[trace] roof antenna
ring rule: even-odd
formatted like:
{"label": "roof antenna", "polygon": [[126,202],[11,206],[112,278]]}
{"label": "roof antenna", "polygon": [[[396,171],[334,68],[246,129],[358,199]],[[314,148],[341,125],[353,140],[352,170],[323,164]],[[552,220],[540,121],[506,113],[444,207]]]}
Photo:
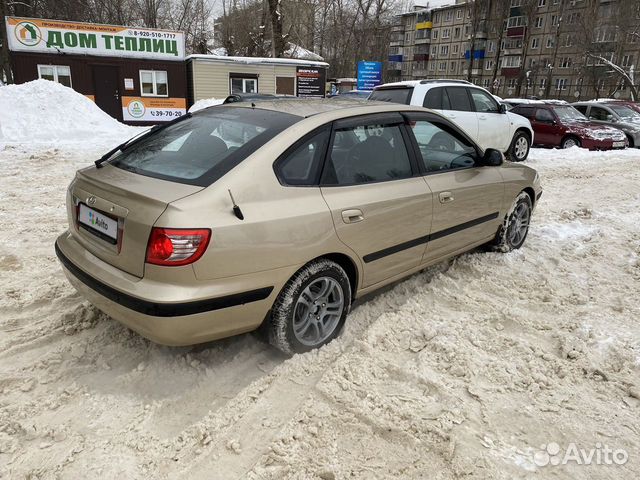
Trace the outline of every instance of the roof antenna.
{"label": "roof antenna", "polygon": [[233,206],[233,211],[236,217],[241,220],[244,220],[244,216],[240,208],[236,203],[230,189],[228,189],[228,192],[230,196]]}

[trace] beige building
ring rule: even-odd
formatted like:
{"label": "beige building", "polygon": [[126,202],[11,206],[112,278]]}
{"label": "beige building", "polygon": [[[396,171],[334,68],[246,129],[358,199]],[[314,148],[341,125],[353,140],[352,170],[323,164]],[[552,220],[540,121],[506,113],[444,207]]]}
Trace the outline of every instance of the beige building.
{"label": "beige building", "polygon": [[[583,0],[511,0],[502,13],[497,11],[500,2],[474,2],[458,0],[450,5],[438,8],[415,7],[412,11],[396,17],[390,46],[387,76],[390,81],[443,78],[470,80],[503,97],[525,97],[556,98],[571,100],[609,96],[628,98],[630,91],[606,62],[588,55],[586,51],[595,52],[632,73],[640,58],[640,35],[632,33],[636,27],[632,21],[625,28],[624,19],[631,2],[627,0],[601,0],[594,2]],[[494,10],[484,12],[482,7],[491,4]]]}
{"label": "beige building", "polygon": [[316,97],[325,97],[326,83],[326,71],[329,65],[325,62],[278,58],[234,57],[210,55],[192,55],[187,58],[187,68],[189,97],[192,103],[199,100],[209,98],[225,98],[233,93],[253,93]]}

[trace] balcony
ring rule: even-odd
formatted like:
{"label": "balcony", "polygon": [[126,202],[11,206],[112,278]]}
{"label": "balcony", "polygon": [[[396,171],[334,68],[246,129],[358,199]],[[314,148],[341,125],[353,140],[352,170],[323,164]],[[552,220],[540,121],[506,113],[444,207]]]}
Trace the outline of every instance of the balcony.
{"label": "balcony", "polygon": [[428,29],[432,29],[433,25],[431,21],[423,21],[425,22],[420,22],[416,23],[416,30]]}
{"label": "balcony", "polygon": [[402,69],[402,62],[389,62],[387,66],[387,69],[393,71],[401,71]]}
{"label": "balcony", "polygon": [[507,37],[523,37],[525,33],[525,26],[518,26],[516,27],[511,27],[507,28]]}
{"label": "balcony", "polygon": [[429,54],[427,53],[414,53],[413,60],[416,61],[428,61],[429,59]]}
{"label": "balcony", "polygon": [[425,68],[413,68],[412,73],[413,77],[417,79],[423,79],[427,77],[428,75],[428,70]]}
{"label": "balcony", "polygon": [[[485,57],[485,50],[483,49],[477,49],[479,50],[474,50],[473,55],[473,56],[475,60],[484,59]],[[468,60],[470,57],[470,51],[466,50],[464,54],[464,58]]]}
{"label": "balcony", "polygon": [[431,42],[431,38],[428,37],[422,38],[415,37],[414,39],[414,43],[417,45],[428,44]]}
{"label": "balcony", "polygon": [[396,62],[401,63],[403,60],[403,55],[401,54],[397,54],[393,55],[389,55],[388,57],[388,61],[391,62]]}
{"label": "balcony", "polygon": [[523,49],[524,48],[521,47],[517,48],[507,48],[503,49],[502,54],[503,56],[516,55],[522,55],[523,53]]}
{"label": "balcony", "polygon": [[506,78],[516,78],[520,76],[521,72],[521,68],[519,67],[503,67],[501,70],[501,75],[502,75]]}

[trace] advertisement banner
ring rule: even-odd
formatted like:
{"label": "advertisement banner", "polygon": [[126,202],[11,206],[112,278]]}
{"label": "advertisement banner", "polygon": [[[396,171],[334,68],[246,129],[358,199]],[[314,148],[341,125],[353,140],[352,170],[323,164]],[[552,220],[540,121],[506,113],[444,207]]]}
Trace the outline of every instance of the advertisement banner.
{"label": "advertisement banner", "polygon": [[373,90],[374,87],[382,83],[382,62],[359,61],[357,65],[357,90]]}
{"label": "advertisement banner", "polygon": [[104,56],[173,60],[181,60],[185,58],[184,36],[183,32],[174,32],[163,30],[105,25],[65,21],[10,17],[6,17],[6,24],[9,49],[15,51],[62,54],[80,54]]}
{"label": "advertisement banner", "polygon": [[296,72],[297,97],[325,97],[326,75],[326,69],[323,67],[297,67]]}
{"label": "advertisement banner", "polygon": [[122,103],[123,121],[160,122],[169,121],[186,114],[186,100],[183,98],[168,98],[142,97],[122,96]]}

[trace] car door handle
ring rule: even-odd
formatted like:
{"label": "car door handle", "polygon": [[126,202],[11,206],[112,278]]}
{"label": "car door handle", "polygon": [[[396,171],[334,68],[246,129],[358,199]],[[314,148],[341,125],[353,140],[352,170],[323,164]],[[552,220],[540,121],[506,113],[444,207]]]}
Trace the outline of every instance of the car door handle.
{"label": "car door handle", "polygon": [[486,115],[482,115],[478,117],[480,120],[486,120],[487,118],[487,116]]}
{"label": "car door handle", "polygon": [[454,201],[454,197],[452,193],[447,191],[448,192],[441,192],[439,195],[439,199],[440,203],[446,203]]}
{"label": "car door handle", "polygon": [[364,220],[364,216],[362,211],[358,209],[350,209],[342,211],[342,216],[344,223],[357,223]]}

